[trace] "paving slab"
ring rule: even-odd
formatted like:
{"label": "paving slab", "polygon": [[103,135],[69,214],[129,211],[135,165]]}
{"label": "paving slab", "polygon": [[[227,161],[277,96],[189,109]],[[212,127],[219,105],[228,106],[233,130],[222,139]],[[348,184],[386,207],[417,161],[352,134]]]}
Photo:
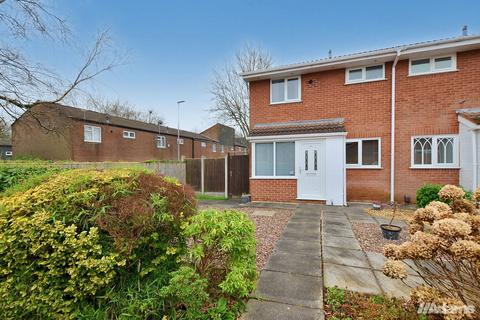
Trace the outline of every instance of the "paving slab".
{"label": "paving slab", "polygon": [[295,216],[300,217],[308,217],[320,220],[321,218],[321,214],[320,212],[310,211],[303,211],[295,210]]}
{"label": "paving slab", "polygon": [[299,232],[314,232],[320,234],[320,222],[316,222],[312,221],[313,222],[289,222],[286,226],[284,230],[289,230]]}
{"label": "paving slab", "polygon": [[322,259],[318,256],[310,256],[302,255],[294,253],[274,252],[270,257],[267,263],[264,268],[264,270],[287,272],[305,275],[321,277],[322,275]]}
{"label": "paving slab", "polygon": [[336,247],[350,249],[357,250],[361,250],[361,248],[358,241],[354,238],[344,237],[327,234],[327,235],[324,236],[323,241],[323,246]]}
{"label": "paving slab", "polygon": [[373,294],[381,294],[382,292],[376,281],[373,271],[369,269],[347,266],[335,265],[337,264],[324,263],[324,283],[325,287],[332,287],[336,286],[340,288],[358,292]]}
{"label": "paving slab", "polygon": [[351,223],[347,220],[326,220],[325,222],[325,226],[334,226],[342,228],[351,228]]}
{"label": "paving slab", "polygon": [[329,234],[339,236],[354,238],[355,237],[353,231],[350,227],[343,227],[334,225],[324,224],[322,230],[324,234]]}
{"label": "paving slab", "polygon": [[264,301],[251,299],[247,305],[247,312],[239,319],[248,320],[320,320],[324,320],[324,313],[322,309],[315,309],[296,306],[268,301]]}
{"label": "paving slab", "polygon": [[[382,271],[383,267],[384,264],[387,259],[386,258],[383,254],[374,252],[367,252],[369,251],[365,252],[369,261],[371,265],[374,270]],[[407,269],[407,273],[411,275],[417,275],[417,272],[413,269],[407,266],[409,265],[414,266],[413,262],[410,260],[404,260],[403,262],[407,264],[406,269]]]}
{"label": "paving slab", "polygon": [[321,235],[319,231],[314,231],[306,229],[302,231],[296,230],[293,228],[287,228],[289,227],[285,228],[282,234],[282,238],[284,239],[288,239],[306,241],[320,241],[321,237]]}
{"label": "paving slab", "polygon": [[314,241],[305,241],[290,239],[283,239],[282,236],[275,246],[275,250],[280,252],[293,253],[308,255],[315,256],[320,256],[321,252],[321,247],[320,242]]}
{"label": "paving slab", "polygon": [[315,223],[320,224],[320,218],[318,217],[305,216],[297,215],[294,214],[291,218],[290,221],[292,223],[310,223],[314,222]]}
{"label": "paving slab", "polygon": [[366,256],[364,252],[360,250],[355,250],[343,248],[325,246],[323,249],[323,259],[324,263],[336,264],[341,265],[352,266],[357,267],[370,268],[370,266]]}
{"label": "paving slab", "polygon": [[390,296],[402,298],[409,298],[412,288],[413,288],[424,283],[420,277],[416,276],[409,276],[405,279],[405,283],[400,280],[396,279],[392,279],[386,276],[380,271],[374,271],[375,276],[376,276],[382,290],[385,294]]}
{"label": "paving slab", "polygon": [[318,277],[307,276],[287,273],[264,270],[257,284],[256,296],[262,299],[305,307],[322,309],[323,305],[323,292],[322,279]]}

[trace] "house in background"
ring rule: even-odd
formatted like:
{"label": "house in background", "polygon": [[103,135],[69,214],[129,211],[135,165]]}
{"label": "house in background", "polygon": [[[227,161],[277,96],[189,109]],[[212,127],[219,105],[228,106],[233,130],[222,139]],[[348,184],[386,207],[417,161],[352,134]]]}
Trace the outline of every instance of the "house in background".
{"label": "house in background", "polygon": [[9,137],[0,137],[0,159],[4,160],[11,159],[13,154],[12,153],[12,147],[11,138]]}
{"label": "house in background", "polygon": [[[13,151],[16,156],[29,156],[52,160],[66,160],[91,162],[102,161],[142,161],[155,159],[162,160],[177,160],[177,129],[164,126],[127,119],[93,111],[56,104],[42,104],[34,107],[17,119],[12,126]],[[217,150],[220,145],[218,141],[201,134],[180,130],[179,148],[181,158],[224,157],[226,153]]]}
{"label": "house in background", "polygon": [[216,124],[200,133],[205,136],[215,140],[219,142],[220,151],[227,152],[231,154],[247,154],[247,143],[244,139],[240,138],[235,135],[235,129],[220,123],[216,123]]}
{"label": "house in background", "polygon": [[315,200],[342,206],[348,201],[415,201],[415,191],[425,183],[459,184],[472,191],[479,186],[478,162],[480,151],[478,136],[480,109],[480,36],[461,36],[453,38],[393,47],[245,73],[243,77],[249,83],[250,97],[250,140],[252,152],[250,190],[253,201],[280,201],[293,202],[305,200]]}

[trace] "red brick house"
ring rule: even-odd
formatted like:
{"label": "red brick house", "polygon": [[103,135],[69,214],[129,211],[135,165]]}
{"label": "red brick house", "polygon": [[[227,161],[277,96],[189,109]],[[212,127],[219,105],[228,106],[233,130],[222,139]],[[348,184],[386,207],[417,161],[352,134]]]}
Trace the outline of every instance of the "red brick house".
{"label": "red brick house", "polygon": [[470,190],[478,186],[478,164],[480,145],[477,135],[480,124],[480,100],[480,36],[463,36],[455,38],[412,44],[278,67],[242,74],[249,84],[250,96],[250,118],[251,134],[249,138],[252,150],[250,189],[253,201],[286,201],[317,200],[336,205],[344,205],[347,201],[415,201],[415,191],[425,183],[459,184]]}
{"label": "red brick house", "polygon": [[[51,160],[67,160],[92,162],[99,161],[120,161],[177,160],[177,129],[165,126],[127,119],[93,111],[56,104],[42,104],[34,107],[17,119],[12,126],[12,143],[15,156],[31,156]],[[223,157],[227,154],[220,152],[220,145],[217,140],[192,132],[181,130],[179,144],[181,158]]]}
{"label": "red brick house", "polygon": [[245,141],[235,135],[235,129],[220,123],[216,123],[216,124],[212,126],[201,132],[202,135],[218,141],[220,145],[220,151],[227,152],[231,154],[247,154],[247,145]]}

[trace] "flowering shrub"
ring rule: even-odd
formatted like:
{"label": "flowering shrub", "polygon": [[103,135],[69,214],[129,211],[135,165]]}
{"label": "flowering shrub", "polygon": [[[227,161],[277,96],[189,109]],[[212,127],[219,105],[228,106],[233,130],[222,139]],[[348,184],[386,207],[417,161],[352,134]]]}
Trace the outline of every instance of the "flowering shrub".
{"label": "flowering shrub", "polygon": [[[468,200],[464,199],[465,193],[461,188],[451,185],[447,185],[438,190],[439,199],[445,202],[433,201],[423,208],[417,209],[409,226],[410,240],[399,245],[388,245],[384,247],[384,255],[388,258],[384,267],[384,274],[392,278],[403,279],[407,278],[406,265],[400,260],[409,259],[413,260],[413,268],[427,285],[419,287],[412,292],[412,301],[416,303],[433,303],[439,305],[446,304],[450,306],[463,307],[455,310],[467,310],[467,306],[475,306],[477,314],[451,314],[445,317],[451,319],[459,319],[480,317],[480,216],[473,203]],[[480,195],[480,189],[474,193],[475,201]]]}

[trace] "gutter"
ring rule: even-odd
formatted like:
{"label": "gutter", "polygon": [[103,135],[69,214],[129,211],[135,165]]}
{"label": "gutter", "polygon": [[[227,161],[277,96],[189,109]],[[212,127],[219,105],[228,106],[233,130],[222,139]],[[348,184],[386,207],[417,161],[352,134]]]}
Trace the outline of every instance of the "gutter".
{"label": "gutter", "polygon": [[392,204],[395,200],[395,120],[396,104],[395,106],[396,98],[396,66],[400,57],[401,53],[401,49],[397,49],[395,60],[392,65],[392,71],[391,78],[392,76],[391,89],[391,151],[390,174],[390,201]]}

